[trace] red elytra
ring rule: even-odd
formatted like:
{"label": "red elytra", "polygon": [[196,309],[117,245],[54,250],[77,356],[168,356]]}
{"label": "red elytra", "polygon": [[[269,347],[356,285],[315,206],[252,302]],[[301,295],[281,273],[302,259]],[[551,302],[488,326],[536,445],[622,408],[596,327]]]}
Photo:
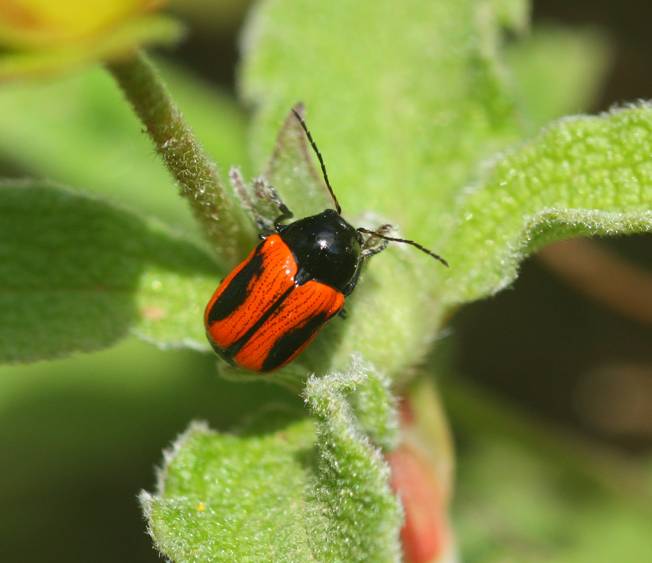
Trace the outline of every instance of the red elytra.
{"label": "red elytra", "polygon": [[345,299],[343,293],[319,281],[309,280],[299,286],[294,283],[299,268],[293,253],[278,234],[273,234],[260,243],[248,257],[229,274],[218,287],[205,309],[205,322],[209,339],[218,353],[227,360],[251,371],[271,371],[291,362],[314,338],[323,324],[342,309]]}

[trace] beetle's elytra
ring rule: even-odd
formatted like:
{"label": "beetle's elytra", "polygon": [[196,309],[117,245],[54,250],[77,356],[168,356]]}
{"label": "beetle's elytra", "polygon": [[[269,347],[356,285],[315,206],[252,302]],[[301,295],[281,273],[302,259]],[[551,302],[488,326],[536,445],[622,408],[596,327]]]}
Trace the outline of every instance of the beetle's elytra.
{"label": "beetle's elytra", "polygon": [[282,367],[298,356],[314,338],[325,323],[342,310],[346,298],[356,286],[364,260],[386,248],[387,241],[403,242],[413,245],[447,265],[445,260],[413,241],[391,237],[385,234],[389,225],[375,231],[353,227],[341,215],[341,208],[330,185],[322,157],[300,114],[293,108],[293,113],[303,129],[320,162],[325,182],[336,209],[328,209],[318,214],[285,224],[294,215],[276,196],[280,214],[269,233],[261,233],[262,241],[219,285],[206,307],[204,317],[207,336],[216,353],[231,364],[256,372],[268,372]]}

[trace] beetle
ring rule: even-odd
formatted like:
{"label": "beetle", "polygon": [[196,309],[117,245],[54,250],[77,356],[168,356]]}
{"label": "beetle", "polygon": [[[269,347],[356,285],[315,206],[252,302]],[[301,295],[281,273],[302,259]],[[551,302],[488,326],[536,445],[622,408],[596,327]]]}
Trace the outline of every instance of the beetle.
{"label": "beetle", "polygon": [[325,324],[338,313],[342,316],[345,299],[355,288],[363,265],[368,258],[384,249],[389,241],[410,244],[448,266],[446,260],[414,241],[388,236],[390,225],[384,225],[375,231],[353,226],[342,217],[342,210],[331,186],[322,156],[305,122],[297,110],[293,108],[292,113],[299,123],[319,161],[324,181],[329,192],[334,208],[286,224],[294,216],[272,189],[268,194],[280,211],[269,232],[261,233],[261,241],[242,262],[222,280],[206,306],[204,316],[207,338],[218,355],[231,364],[255,372],[273,371],[291,362],[306,348]]}

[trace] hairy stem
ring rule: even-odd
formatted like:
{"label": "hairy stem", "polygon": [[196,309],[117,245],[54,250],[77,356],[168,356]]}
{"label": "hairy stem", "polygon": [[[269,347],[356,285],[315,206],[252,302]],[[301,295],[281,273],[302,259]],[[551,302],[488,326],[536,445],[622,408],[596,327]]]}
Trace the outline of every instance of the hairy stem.
{"label": "hairy stem", "polygon": [[174,102],[153,65],[141,52],[112,63],[107,66],[141,120],[169,170],[179,184],[181,193],[190,203],[193,212],[219,257],[228,264],[234,263],[244,255],[251,243],[253,234],[248,228],[242,214],[226,191],[215,164],[206,154]]}

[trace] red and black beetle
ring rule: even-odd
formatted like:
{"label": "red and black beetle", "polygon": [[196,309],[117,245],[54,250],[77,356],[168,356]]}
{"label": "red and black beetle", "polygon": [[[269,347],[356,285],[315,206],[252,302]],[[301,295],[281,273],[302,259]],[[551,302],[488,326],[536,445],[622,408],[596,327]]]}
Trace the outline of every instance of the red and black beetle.
{"label": "red and black beetle", "polygon": [[[302,117],[293,109],[293,113],[306,135],[319,160],[324,178],[335,208],[286,224],[294,216],[278,197],[273,198],[280,212],[269,233],[261,234],[262,241],[220,284],[205,308],[204,319],[208,339],[218,355],[231,364],[256,372],[268,372],[282,367],[298,356],[314,338],[325,323],[342,310],[346,298],[355,287],[365,260],[384,249],[389,241],[411,244],[448,266],[446,260],[413,241],[384,235],[390,226],[386,225],[375,231],[353,227],[341,215],[341,208],[330,184],[323,159]],[[373,244],[380,238],[385,244]]]}

